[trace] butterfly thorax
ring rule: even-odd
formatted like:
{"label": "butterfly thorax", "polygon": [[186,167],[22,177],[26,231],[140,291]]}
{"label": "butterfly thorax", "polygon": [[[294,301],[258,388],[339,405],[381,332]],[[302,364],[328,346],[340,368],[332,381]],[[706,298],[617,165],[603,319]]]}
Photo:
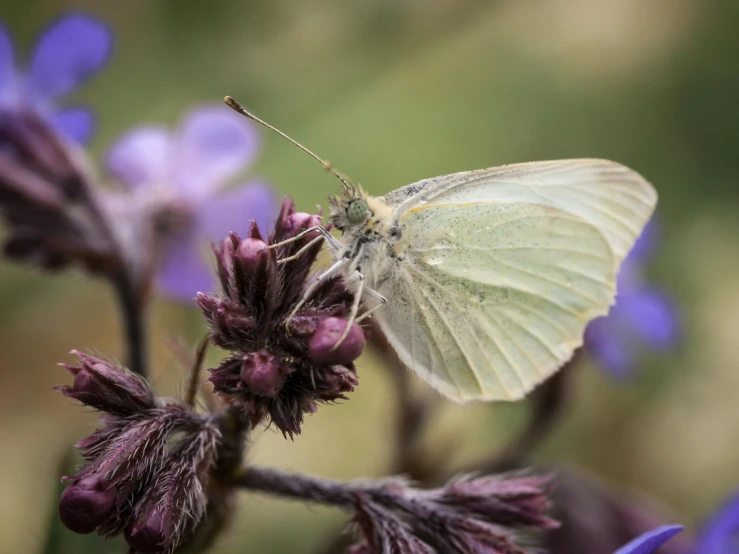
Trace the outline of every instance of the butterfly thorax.
{"label": "butterfly thorax", "polygon": [[336,260],[344,257],[351,260],[348,273],[357,271],[367,278],[370,284],[375,282],[393,258],[393,245],[401,237],[393,209],[383,198],[367,195],[360,187],[350,186],[344,188],[340,195],[329,197],[330,211],[329,221],[342,232],[341,242],[342,246],[335,254]]}

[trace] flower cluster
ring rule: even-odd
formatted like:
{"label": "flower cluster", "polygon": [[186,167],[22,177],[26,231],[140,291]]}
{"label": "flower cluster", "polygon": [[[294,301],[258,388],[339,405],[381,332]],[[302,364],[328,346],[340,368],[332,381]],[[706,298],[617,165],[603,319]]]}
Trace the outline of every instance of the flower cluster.
{"label": "flower cluster", "polygon": [[[343,399],[357,384],[354,362],[364,348],[365,338],[362,329],[354,322],[344,342],[337,346],[337,340],[349,322],[342,317],[353,299],[338,276],[321,282],[302,306],[293,314],[311,281],[310,270],[321,248],[319,243],[308,246],[317,236],[318,230],[286,243],[284,242],[321,223],[320,216],[296,212],[292,200],[286,198],[272,234],[265,240],[255,223],[244,239],[233,233],[215,250],[222,296],[199,294],[196,301],[211,326],[211,342],[233,353],[220,366],[212,370],[210,380],[216,391],[241,407],[254,426],[268,417],[286,436],[299,433],[304,413],[314,413],[319,403]],[[309,248],[299,256],[284,263],[278,261],[296,255],[304,247]]]}
{"label": "flower cluster", "polygon": [[73,385],[56,387],[63,394],[103,413],[103,426],[76,444],[87,464],[75,474],[65,478],[71,484],[62,494],[59,505],[59,517],[66,527],[77,533],[90,533],[97,529],[99,534],[111,537],[123,533],[133,553],[171,552],[189,537],[204,517],[208,500],[209,473],[214,467],[216,449],[220,436],[214,417],[199,414],[178,403],[157,398],[147,382],[125,369],[88,355],[74,352],[80,359],[80,366],[64,366],[74,377]]}
{"label": "flower cluster", "polygon": [[17,260],[28,261],[47,269],[58,269],[71,263],[77,263],[94,272],[109,273],[120,266],[116,243],[102,215],[101,209],[90,183],[89,173],[76,147],[61,138],[47,121],[32,111],[17,110],[4,113],[0,120],[0,209],[10,231],[4,246],[5,254]]}
{"label": "flower cluster", "polygon": [[394,552],[412,554],[526,554],[526,550],[518,545],[511,533],[514,529],[533,527],[546,530],[556,528],[559,524],[544,514],[549,506],[548,495],[551,491],[551,477],[527,477],[513,478],[484,477],[459,480],[439,489],[421,491],[409,488],[401,482],[391,483],[376,491],[357,493],[355,498],[356,522],[365,540],[352,548],[352,554],[374,554]]}

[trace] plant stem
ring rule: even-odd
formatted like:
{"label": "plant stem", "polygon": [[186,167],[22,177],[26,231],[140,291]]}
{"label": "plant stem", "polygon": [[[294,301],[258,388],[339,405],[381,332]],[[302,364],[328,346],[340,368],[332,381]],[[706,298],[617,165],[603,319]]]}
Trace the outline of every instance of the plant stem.
{"label": "plant stem", "polygon": [[350,510],[353,508],[355,487],[339,482],[311,476],[289,473],[274,469],[249,466],[233,479],[233,485],[250,490],[287,498],[307,501],[327,505],[335,506]]}
{"label": "plant stem", "polygon": [[122,316],[124,331],[124,339],[127,349],[127,365],[130,370],[144,377],[148,375],[147,361],[148,357],[148,351],[143,302],[137,293],[129,276],[122,271],[114,280],[114,287],[117,293]]}

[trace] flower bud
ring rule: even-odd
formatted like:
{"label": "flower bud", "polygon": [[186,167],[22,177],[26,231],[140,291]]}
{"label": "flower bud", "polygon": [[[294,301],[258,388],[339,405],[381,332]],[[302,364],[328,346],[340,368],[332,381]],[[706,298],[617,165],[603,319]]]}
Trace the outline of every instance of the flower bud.
{"label": "flower bud", "polygon": [[164,535],[162,521],[162,515],[160,510],[156,510],[149,514],[144,522],[136,524],[135,522],[129,525],[124,532],[124,537],[126,541],[132,549],[139,553],[146,554],[161,552],[166,539]]}
{"label": "flower bud", "polygon": [[276,357],[264,351],[244,355],[240,374],[242,382],[252,392],[261,396],[272,397],[276,397],[279,393],[285,381],[287,371],[281,365]]}
{"label": "flower bud", "polygon": [[59,386],[54,388],[66,396],[74,398],[87,405],[97,409],[111,413],[125,414],[145,409],[152,408],[155,404],[154,394],[147,382],[125,369],[100,359],[73,350],[72,353],[80,358],[80,368],[61,363],[74,377],[74,382],[72,386]]}
{"label": "flower bud", "polygon": [[316,330],[309,344],[309,353],[311,358],[318,363],[345,365],[351,364],[361,353],[366,343],[363,331],[357,323],[352,323],[348,334],[340,344],[336,346],[338,340],[344,332],[348,323],[346,319],[334,317],[329,317],[320,321]]}
{"label": "flower bud", "polygon": [[[302,212],[296,212],[286,217],[283,230],[285,238],[290,238],[310,228],[321,224],[321,216]],[[298,241],[300,247],[308,243],[319,235],[321,231],[313,231]]]}
{"label": "flower bud", "polygon": [[252,307],[254,316],[261,318],[268,316],[273,303],[273,299],[278,296],[279,282],[277,266],[273,251],[269,250],[265,241],[253,238],[246,238],[241,241],[235,253],[233,271],[235,287],[239,303]]}
{"label": "flower bud", "polygon": [[71,485],[62,493],[59,504],[59,517],[63,524],[73,532],[81,534],[89,534],[107,519],[114,505],[116,497],[116,488],[105,488],[105,484],[96,476],[91,476]]}

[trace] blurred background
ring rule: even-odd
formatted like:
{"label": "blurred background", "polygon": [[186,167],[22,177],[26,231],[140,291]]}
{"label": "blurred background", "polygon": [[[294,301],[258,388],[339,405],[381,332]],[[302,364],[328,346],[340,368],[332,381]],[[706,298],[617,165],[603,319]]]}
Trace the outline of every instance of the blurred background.
{"label": "blurred background", "polygon": [[[617,485],[655,495],[693,527],[739,483],[739,350],[737,340],[739,325],[739,183],[739,4],[733,0],[525,0],[488,2],[469,0],[212,0],[106,1],[0,0],[0,17],[14,35],[18,52],[26,52],[45,23],[72,7],[93,13],[114,27],[117,42],[110,65],[74,98],[94,106],[100,119],[91,154],[98,160],[117,136],[135,124],[161,122],[174,125],[187,110],[201,102],[218,103],[227,93],[325,158],[377,195],[424,177],[508,163],[572,157],[605,157],[632,166],[654,183],[659,192],[660,242],[648,275],[678,301],[685,333],[679,350],[665,356],[644,355],[633,383],[618,383],[593,365],[579,368],[567,413],[538,455],[539,462],[579,466]],[[66,353],[72,348],[122,356],[115,300],[107,285],[71,271],[52,277],[0,259],[0,491],[0,552],[43,552],[48,523],[56,512],[58,467],[69,445],[89,433],[96,419],[50,388],[70,379],[55,363],[72,360]],[[384,474],[389,460],[395,404],[391,381],[370,355],[359,360],[360,384],[348,403],[320,409],[293,443],[274,430],[257,433],[249,451],[254,462],[341,479]],[[312,552],[343,519],[342,513],[243,494],[239,519],[216,552]],[[428,445],[453,442],[452,457],[461,463],[495,450],[522,425],[524,405],[445,405],[431,420]],[[269,179],[282,194],[293,194],[299,209],[310,211],[338,186],[313,160],[277,137],[264,132],[263,153],[251,174]],[[151,314],[157,388],[171,396],[181,391],[183,372],[170,345],[175,335],[192,345],[204,334],[203,322],[195,308],[158,300]]]}

